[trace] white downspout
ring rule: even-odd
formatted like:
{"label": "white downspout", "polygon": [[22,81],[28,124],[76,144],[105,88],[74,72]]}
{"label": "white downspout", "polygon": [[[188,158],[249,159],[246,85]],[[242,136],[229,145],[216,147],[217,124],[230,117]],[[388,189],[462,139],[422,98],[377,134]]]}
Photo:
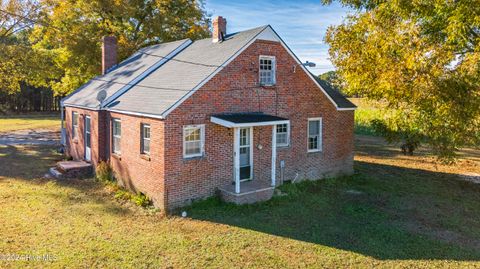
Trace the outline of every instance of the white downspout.
{"label": "white downspout", "polygon": [[60,103],[61,121],[61,143],[64,147],[66,143],[66,131],[64,127],[65,126],[64,121],[65,121],[64,116],[64,106],[62,100]]}

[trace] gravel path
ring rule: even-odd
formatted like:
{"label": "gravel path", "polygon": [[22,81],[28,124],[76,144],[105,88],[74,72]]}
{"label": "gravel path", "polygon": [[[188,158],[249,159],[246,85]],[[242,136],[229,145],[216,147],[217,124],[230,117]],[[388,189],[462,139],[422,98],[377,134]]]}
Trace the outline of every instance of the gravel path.
{"label": "gravel path", "polygon": [[47,129],[38,129],[36,130],[20,130],[7,133],[0,133],[0,145],[60,145],[60,132],[55,130]]}

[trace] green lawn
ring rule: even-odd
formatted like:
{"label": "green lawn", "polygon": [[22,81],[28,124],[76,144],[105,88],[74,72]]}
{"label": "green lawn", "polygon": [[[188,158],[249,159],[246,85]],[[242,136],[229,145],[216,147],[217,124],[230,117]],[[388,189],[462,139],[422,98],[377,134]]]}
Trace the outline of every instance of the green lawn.
{"label": "green lawn", "polygon": [[9,132],[18,130],[35,129],[60,129],[60,114],[44,113],[31,113],[33,114],[18,115],[4,116],[0,116],[0,133],[5,132]]}
{"label": "green lawn", "polygon": [[0,249],[0,254],[52,255],[57,260],[46,262],[23,262],[0,261],[0,268],[17,267],[95,268],[150,267],[154,268],[233,267],[273,268],[324,267],[332,268],[373,267],[480,267],[480,186],[461,180],[461,174],[477,172],[480,164],[479,151],[463,151],[462,159],[454,166],[435,165],[429,153],[420,149],[418,156],[404,156],[377,138],[359,136],[356,140],[355,176],[282,186],[281,190],[285,194],[265,203],[247,206],[235,206],[222,203],[215,199],[200,202],[186,209],[188,218],[164,217],[157,213],[115,200],[111,190],[91,180],[57,181],[39,178],[53,162],[61,157],[49,147],[41,146],[13,147],[0,147]]}

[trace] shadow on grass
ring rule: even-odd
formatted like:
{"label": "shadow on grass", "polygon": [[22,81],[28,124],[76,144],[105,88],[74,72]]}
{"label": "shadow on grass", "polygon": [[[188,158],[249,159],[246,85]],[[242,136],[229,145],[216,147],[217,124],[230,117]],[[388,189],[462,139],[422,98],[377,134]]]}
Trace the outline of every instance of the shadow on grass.
{"label": "shadow on grass", "polygon": [[61,159],[61,155],[56,152],[57,147],[53,146],[39,145],[26,145],[22,146],[0,145],[0,177],[10,177],[26,179],[31,179],[41,177],[47,172],[49,167],[54,166],[56,162]]}
{"label": "shadow on grass", "polygon": [[[355,162],[356,172],[355,176],[285,185],[279,188],[288,195],[282,197],[278,196],[267,202],[259,204],[240,206],[224,203],[215,198],[196,203],[187,209],[191,218],[230,225],[274,235],[354,252],[383,260],[440,260],[475,261],[480,260],[480,196],[480,187],[456,180],[457,175],[441,173],[363,162]],[[451,237],[442,236],[446,234]]]}
{"label": "shadow on grass", "polygon": [[[0,144],[0,182],[2,177],[6,179],[10,178],[17,181],[23,181],[29,184],[42,186],[41,192],[52,199],[60,202],[66,206],[72,206],[84,203],[97,204],[99,209],[111,214],[126,214],[132,212],[127,208],[122,207],[112,199],[113,194],[106,192],[102,183],[89,179],[76,179],[60,180],[43,178],[49,168],[55,166],[56,162],[62,159],[62,155],[56,152],[57,147],[53,146],[41,145],[6,146]],[[58,186],[50,190],[48,188]]]}

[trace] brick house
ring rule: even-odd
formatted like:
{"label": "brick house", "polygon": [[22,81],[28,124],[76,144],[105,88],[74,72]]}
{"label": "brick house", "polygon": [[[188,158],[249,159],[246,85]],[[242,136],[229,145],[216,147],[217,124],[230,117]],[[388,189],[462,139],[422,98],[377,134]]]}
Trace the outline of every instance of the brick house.
{"label": "brick house", "polygon": [[63,100],[65,129],[63,139],[67,154],[78,160],[85,160],[95,165],[101,160],[107,161],[112,167],[120,184],[145,194],[160,208],[167,209],[185,205],[196,199],[204,198],[218,193],[227,201],[245,203],[268,199],[272,196],[274,187],[288,180],[318,179],[353,172],[353,147],[354,105],[324,82],[313,77],[270,25],[231,34],[226,34],[226,20],[220,16],[213,20],[212,38],[194,41],[187,39],[145,47],[116,66],[116,38],[104,37],[102,51],[103,74],[91,80]]}

